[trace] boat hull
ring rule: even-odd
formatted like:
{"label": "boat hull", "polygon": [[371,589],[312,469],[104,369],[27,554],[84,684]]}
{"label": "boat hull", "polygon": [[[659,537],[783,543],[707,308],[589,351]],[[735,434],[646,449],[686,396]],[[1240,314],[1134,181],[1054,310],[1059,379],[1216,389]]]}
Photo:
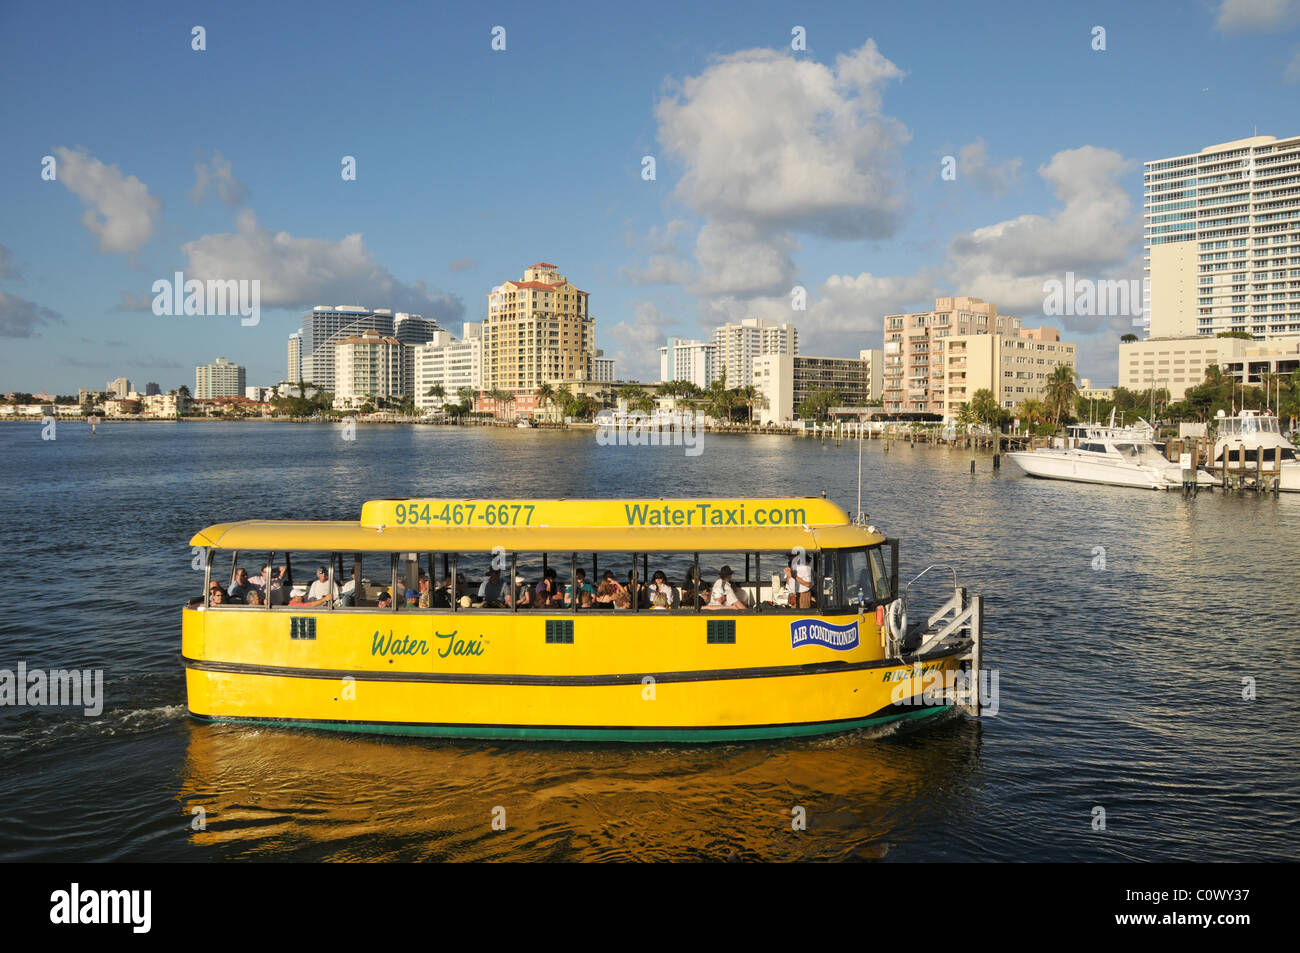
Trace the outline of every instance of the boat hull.
{"label": "boat hull", "polygon": [[[1027,475],[1040,478],[1148,489],[1167,489],[1181,484],[1171,481],[1161,474],[1139,467],[1128,467],[1110,464],[1103,461],[1082,460],[1062,454],[1018,451],[1006,454]],[[1213,478],[1201,471],[1197,476],[1201,485],[1213,485]]]}
{"label": "boat hull", "polygon": [[[803,644],[792,648],[792,624],[809,620],[793,615],[728,617],[735,623],[736,643],[707,642],[708,614],[640,614],[577,620],[573,644],[547,644],[539,636],[547,618],[522,613],[480,617],[409,615],[398,623],[406,628],[424,622],[434,640],[439,630],[465,633],[471,626],[484,653],[440,656],[438,650],[393,656],[372,653],[378,621],[388,630],[399,617],[336,612],[317,614],[317,639],[288,642],[273,631],[290,625],[289,613],[251,611],[241,620],[232,612],[187,612],[185,647],[189,712],[198,719],[356,732],[452,738],[640,742],[688,742],[754,740],[819,735],[929,717],[951,708],[952,697],[933,690],[951,683],[964,664],[966,645],[954,644],[923,657],[919,674],[913,660],[883,659],[875,616],[816,617],[818,624],[859,628],[854,646],[846,650]],[[418,647],[424,633],[412,632],[406,644]],[[656,647],[654,663],[637,648]]]}

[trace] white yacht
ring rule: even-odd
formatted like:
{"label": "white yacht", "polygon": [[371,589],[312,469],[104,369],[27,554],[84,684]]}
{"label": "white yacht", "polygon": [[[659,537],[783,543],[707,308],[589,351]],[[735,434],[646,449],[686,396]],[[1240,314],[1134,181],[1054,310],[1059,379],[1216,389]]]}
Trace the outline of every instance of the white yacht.
{"label": "white yacht", "polygon": [[[1144,421],[1121,428],[1114,427],[1112,415],[1111,425],[1085,424],[1070,426],[1063,446],[1008,453],[1008,457],[1027,474],[1034,477],[1140,488],[1161,489],[1176,488],[1182,486],[1182,472],[1177,462],[1169,462],[1165,455],[1165,445],[1155,441],[1153,429]],[[1202,486],[1217,486],[1217,479],[1204,469],[1197,469],[1197,483]]]}
{"label": "white yacht", "polygon": [[1275,468],[1276,462],[1280,457],[1280,477],[1279,490],[1300,493],[1300,461],[1297,457],[1297,448],[1282,434],[1278,417],[1252,410],[1243,410],[1233,415],[1226,415],[1221,410],[1215,419],[1216,429],[1212,466],[1217,469],[1222,465],[1225,451],[1229,454],[1229,467],[1237,466],[1241,449],[1245,449],[1247,471],[1253,471],[1258,468],[1259,450],[1263,450],[1264,470],[1266,475]]}

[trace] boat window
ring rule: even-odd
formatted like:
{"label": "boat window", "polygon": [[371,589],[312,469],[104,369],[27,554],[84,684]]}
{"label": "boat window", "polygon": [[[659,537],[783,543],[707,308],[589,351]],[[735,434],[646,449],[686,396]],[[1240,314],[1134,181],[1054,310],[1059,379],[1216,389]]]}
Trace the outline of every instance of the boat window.
{"label": "boat window", "polygon": [[694,560],[694,554],[681,552],[659,553],[641,553],[639,560],[638,577],[645,580],[646,592],[643,602],[644,608],[649,611],[671,611],[684,609],[694,611],[690,581]]}
{"label": "boat window", "polygon": [[880,546],[874,547],[832,551],[828,556],[827,562],[831,569],[829,575],[832,581],[831,593],[827,605],[828,611],[847,610],[855,611],[863,607],[869,608],[889,600],[891,593],[890,575]]}
{"label": "boat window", "polygon": [[[700,553],[700,568],[702,584],[703,612],[743,612],[752,610],[757,603],[759,582],[755,575],[759,568],[759,561],[755,554],[742,552]],[[730,570],[729,575],[724,579],[723,570]]]}
{"label": "boat window", "polygon": [[762,552],[755,555],[758,578],[758,606],[765,612],[789,611],[793,612],[808,611],[815,603],[816,575],[814,571],[815,553],[810,553],[801,548],[795,551]]}
{"label": "boat window", "polygon": [[[280,587],[272,589],[270,600],[272,610],[290,608],[296,611],[309,607],[323,610],[332,609],[338,600],[338,589],[341,584],[337,577],[337,561],[334,553],[311,551],[295,551],[275,554],[275,572],[279,577]],[[325,569],[324,574],[318,573],[319,569]]]}
{"label": "boat window", "polygon": [[883,548],[879,546],[868,548],[868,553],[871,565],[874,601],[878,603],[888,602],[892,597],[892,591],[890,571],[886,561]]}
{"label": "boat window", "polygon": [[[362,553],[336,553],[333,562],[335,584],[339,591],[338,602],[339,608],[375,610],[381,601],[385,601],[387,609],[392,607],[392,554],[387,552],[366,552]],[[314,574],[317,567],[313,566],[310,571]]]}

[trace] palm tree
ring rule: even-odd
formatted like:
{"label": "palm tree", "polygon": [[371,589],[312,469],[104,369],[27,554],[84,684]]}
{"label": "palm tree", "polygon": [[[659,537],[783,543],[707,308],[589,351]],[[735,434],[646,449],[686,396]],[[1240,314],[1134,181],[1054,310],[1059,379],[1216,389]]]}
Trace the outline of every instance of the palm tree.
{"label": "palm tree", "polygon": [[1137,334],[1127,333],[1121,336],[1121,342],[1128,343],[1135,342],[1139,340]]}
{"label": "palm tree", "polygon": [[1066,364],[1061,364],[1056,367],[1048,378],[1046,389],[1046,406],[1051,409],[1054,422],[1059,425],[1062,417],[1074,408],[1079,396],[1076,381],[1077,373],[1074,368]]}
{"label": "palm tree", "polygon": [[536,393],[539,403],[540,408],[544,410],[555,395],[555,388],[549,383],[544,383],[537,388]]}

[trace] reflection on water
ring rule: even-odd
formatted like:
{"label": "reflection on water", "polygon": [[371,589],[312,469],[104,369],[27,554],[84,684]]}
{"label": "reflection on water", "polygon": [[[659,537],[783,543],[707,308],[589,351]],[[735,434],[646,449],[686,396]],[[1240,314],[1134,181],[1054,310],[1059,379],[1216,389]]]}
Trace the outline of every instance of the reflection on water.
{"label": "reflection on water", "polygon": [[[203,807],[207,829],[190,834],[194,844],[227,857],[253,858],[291,853],[296,857],[353,860],[464,860],[468,859],[729,860],[879,859],[906,848],[909,840],[926,836],[938,819],[960,816],[978,766],[979,724],[959,721],[929,727],[943,736],[943,744],[916,745],[914,733],[895,738],[888,730],[797,743],[687,747],[535,744],[504,747],[334,736],[305,732],[191,724],[179,800],[184,817]],[[807,831],[794,831],[795,807],[802,807]],[[494,810],[506,829],[493,829]]]}
{"label": "reflection on water", "polygon": [[[0,550],[7,555],[6,596],[0,600],[0,667],[104,669],[105,713],[95,720],[64,710],[0,708],[0,859],[581,859],[1300,859],[1296,668],[1300,661],[1296,574],[1300,495],[1198,498],[1028,479],[981,456],[974,478],[965,452],[873,442],[864,453],[864,501],[878,527],[901,538],[904,579],[933,563],[949,563],[986,601],[986,665],[999,670],[999,714],[977,722],[959,716],[903,735],[858,733],[815,741],[691,747],[432,742],[197,724],[185,717],[179,607],[202,587],[186,540],[204,524],[249,518],[356,519],[364,499],[407,496],[550,497],[827,495],[849,509],[856,497],[857,449],[804,439],[707,435],[698,458],[674,448],[598,447],[589,432],[360,427],[353,443],[322,425],[108,424],[94,440],[72,424],[42,442],[37,424],[0,426]],[[945,599],[945,574],[932,573],[917,587],[922,609]],[[192,807],[207,811],[207,830],[191,830]],[[791,830],[794,806],[806,809],[807,831]],[[492,810],[505,808],[507,830],[492,830]],[[1106,810],[1106,830],[1092,829],[1096,808]]]}

